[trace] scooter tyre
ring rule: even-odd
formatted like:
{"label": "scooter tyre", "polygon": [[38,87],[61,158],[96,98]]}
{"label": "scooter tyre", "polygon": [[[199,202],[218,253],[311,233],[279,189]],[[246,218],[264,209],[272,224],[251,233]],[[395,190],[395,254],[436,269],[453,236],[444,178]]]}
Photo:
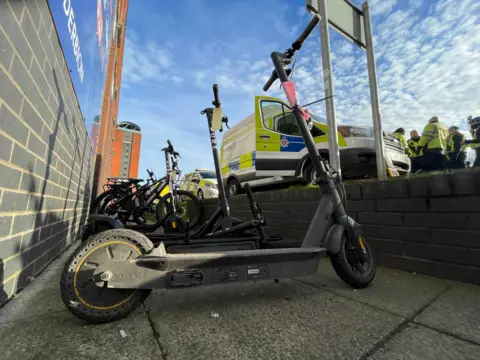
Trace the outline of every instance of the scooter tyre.
{"label": "scooter tyre", "polygon": [[364,288],[370,285],[374,278],[376,273],[376,265],[372,250],[370,249],[365,239],[363,243],[366,248],[368,255],[368,263],[364,273],[360,274],[352,269],[352,266],[349,262],[347,254],[347,249],[350,245],[347,241],[347,236],[345,235],[342,239],[342,243],[340,247],[340,251],[336,254],[330,256],[330,260],[333,267],[338,276],[347,284],[355,288]]}
{"label": "scooter tyre", "polygon": [[116,260],[120,258],[125,259],[126,255],[130,260],[150,252],[154,246],[146,236],[138,232],[128,229],[114,229],[105,231],[92,237],[87,241],[83,242],[71,256],[66,263],[61,277],[60,288],[62,299],[68,310],[79,319],[92,323],[105,323],[115,321],[125,317],[143,303],[150,294],[152,290],[136,289],[119,289],[97,286],[93,281],[93,273],[97,264],[103,261]]}

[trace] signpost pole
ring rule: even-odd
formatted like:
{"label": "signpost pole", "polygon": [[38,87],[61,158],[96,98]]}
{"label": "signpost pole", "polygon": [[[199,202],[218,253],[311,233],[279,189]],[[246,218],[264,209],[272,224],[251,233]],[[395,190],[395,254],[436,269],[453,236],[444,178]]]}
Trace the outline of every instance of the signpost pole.
{"label": "signpost pole", "polygon": [[377,171],[379,180],[387,180],[387,175],[384,151],[384,147],[382,126],[380,113],[377,82],[375,59],[374,55],[373,38],[371,26],[371,21],[368,2],[363,2],[362,7],[364,20],[364,24],[366,44],[367,63],[370,89],[372,111],[373,125],[375,143],[376,155]]}
{"label": "signpost pole", "polygon": [[326,99],[326,113],[328,129],[329,161],[331,165],[340,176],[341,172],[341,168],[338,141],[338,136],[334,98],[334,91],[332,67],[330,53],[330,46],[329,29],[326,0],[318,0],[318,12],[321,17],[319,24],[320,30],[322,58],[324,85],[324,91]]}

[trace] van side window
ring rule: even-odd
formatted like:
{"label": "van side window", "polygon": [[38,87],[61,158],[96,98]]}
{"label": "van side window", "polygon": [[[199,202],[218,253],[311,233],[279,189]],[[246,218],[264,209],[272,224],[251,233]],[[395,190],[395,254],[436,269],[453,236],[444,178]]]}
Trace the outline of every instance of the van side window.
{"label": "van side window", "polygon": [[311,130],[311,133],[313,137],[316,137],[326,135],[326,133],[316,126],[314,124]]}
{"label": "van side window", "polygon": [[266,128],[273,131],[288,135],[301,136],[301,134],[295,117],[289,108],[280,102],[272,101],[262,101],[261,106],[263,123]]}

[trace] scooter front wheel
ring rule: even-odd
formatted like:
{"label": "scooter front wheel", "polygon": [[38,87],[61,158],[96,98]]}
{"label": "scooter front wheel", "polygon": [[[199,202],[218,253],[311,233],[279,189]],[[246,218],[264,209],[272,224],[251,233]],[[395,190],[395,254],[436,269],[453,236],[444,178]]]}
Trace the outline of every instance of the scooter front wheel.
{"label": "scooter front wheel", "polygon": [[92,237],[89,241],[83,242],[66,263],[62,274],[60,287],[62,299],[68,310],[77,317],[90,323],[104,323],[114,321],[125,317],[143,303],[152,290],[126,289],[117,289],[108,287],[108,280],[102,280],[102,274],[97,274],[96,268],[100,265],[104,265],[117,260],[133,259],[152,250],[154,244],[144,235],[129,229],[115,229],[103,232]]}
{"label": "scooter front wheel", "polygon": [[368,244],[363,235],[359,235],[361,246],[365,249],[366,255],[366,260],[364,261],[359,258],[354,245],[345,233],[342,239],[340,250],[337,254],[329,256],[333,267],[338,276],[347,284],[355,288],[366,288],[373,280],[376,273],[376,263],[372,252],[368,245]]}

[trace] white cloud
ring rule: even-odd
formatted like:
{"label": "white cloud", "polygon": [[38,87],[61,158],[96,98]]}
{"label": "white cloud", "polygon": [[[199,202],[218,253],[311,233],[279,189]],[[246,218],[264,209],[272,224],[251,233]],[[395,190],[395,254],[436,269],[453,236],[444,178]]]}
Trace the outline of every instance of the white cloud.
{"label": "white cloud", "polygon": [[184,79],[176,75],[172,75],[170,79],[172,81],[176,84],[175,85],[179,86],[180,85],[184,82]]}
{"label": "white cloud", "polygon": [[[385,17],[374,24],[374,34],[376,41],[377,73],[383,125],[385,130],[392,131],[401,126],[407,129],[416,128],[421,130],[432,115],[437,115],[448,125],[456,124],[464,127],[465,117],[470,114],[480,113],[478,94],[480,90],[480,53],[476,49],[480,48],[480,26],[473,12],[457,12],[458,5],[455,1],[441,0],[436,5],[429,16],[422,19],[418,14],[413,16],[410,9],[390,12],[396,2],[377,3],[376,14],[383,13]],[[349,52],[345,40],[337,38],[332,41],[335,94],[335,99],[338,119],[342,122],[352,122],[360,124],[371,124],[371,115],[370,98],[365,53],[354,46]],[[298,54],[303,58],[298,62],[302,64],[296,74],[297,88],[306,101],[312,101],[323,96],[323,83],[321,75],[321,64],[316,46],[312,41],[312,46],[307,46]],[[466,4],[462,1],[462,7],[476,6],[473,0],[465,0]],[[323,103],[315,108],[323,115],[325,111]]]}
{"label": "white cloud", "polygon": [[371,17],[376,16],[391,12],[397,3],[397,0],[370,0],[369,5],[369,6],[371,10]]}
{"label": "white cloud", "polygon": [[196,70],[193,75],[195,82],[196,85],[203,88],[206,83],[205,81],[208,74],[208,71],[204,70]]}
{"label": "white cloud", "polygon": [[262,60],[255,61],[250,68],[250,71],[256,71],[262,69],[263,69],[270,66],[270,63],[267,61],[262,59]]}
{"label": "white cloud", "polygon": [[122,82],[125,84],[133,83],[140,84],[145,84],[154,82],[171,81],[178,86],[184,81],[181,77],[175,73],[174,64],[175,66],[175,59],[172,50],[172,45],[171,41],[168,45],[160,45],[154,40],[150,38],[142,40],[135,31],[130,29],[125,42],[125,51],[122,75]]}
{"label": "white cloud", "polygon": [[408,3],[409,7],[413,9],[418,9],[422,4],[422,0],[409,0]]}

